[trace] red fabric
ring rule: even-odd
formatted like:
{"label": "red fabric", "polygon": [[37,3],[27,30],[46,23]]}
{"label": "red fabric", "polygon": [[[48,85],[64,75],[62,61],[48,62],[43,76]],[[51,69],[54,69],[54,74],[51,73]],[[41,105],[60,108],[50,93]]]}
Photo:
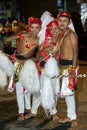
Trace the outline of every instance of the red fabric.
{"label": "red fabric", "polygon": [[46,56],[44,59],[44,61],[47,61],[50,57],[51,56]]}
{"label": "red fabric", "polygon": [[12,62],[14,62],[16,58],[15,54],[12,54],[11,56]]}
{"label": "red fabric", "polygon": [[46,51],[43,50],[41,53],[43,57],[46,57]]}
{"label": "red fabric", "polygon": [[40,61],[36,63],[37,68],[41,67],[40,66]]}
{"label": "red fabric", "polygon": [[15,86],[13,82],[12,84],[12,88],[13,90]]}
{"label": "red fabric", "polygon": [[24,36],[21,34],[18,35],[21,41],[25,40],[24,39]]}
{"label": "red fabric", "polygon": [[50,22],[47,26],[47,28],[54,26],[58,26],[58,24],[57,20],[54,19],[54,20]]}
{"label": "red fabric", "polygon": [[60,59],[60,53],[59,53],[55,56],[56,60],[58,60]]}
{"label": "red fabric", "polygon": [[72,90],[74,90],[74,78],[69,78],[69,82],[68,87]]}
{"label": "red fabric", "polygon": [[45,48],[48,41],[48,38],[51,37],[50,28],[50,27],[54,26],[58,26],[58,23],[55,19],[49,23],[46,27],[46,30],[44,43],[44,48]]}
{"label": "red fabric", "polygon": [[67,12],[60,12],[62,13],[58,13],[57,18],[58,19],[60,17],[64,16],[68,18],[70,20],[71,19],[71,15]]}
{"label": "red fabric", "polygon": [[24,93],[26,89],[24,88],[26,87],[23,87],[23,91]]}
{"label": "red fabric", "polygon": [[42,73],[42,70],[40,66],[40,61],[36,63],[36,66],[38,70],[39,75],[43,74]]}
{"label": "red fabric", "polygon": [[28,17],[28,23],[29,25],[33,23],[39,24],[41,26],[42,23],[41,20],[37,19],[39,18],[30,17],[29,19]]}
{"label": "red fabric", "polygon": [[[73,78],[69,78],[71,77],[67,78],[69,79],[69,82],[68,87],[72,90],[74,90],[74,79],[77,83],[78,78],[77,77]],[[76,70],[77,68],[77,74],[76,74],[77,76],[80,72],[79,66],[77,66],[76,69],[72,69],[74,68],[72,66],[71,69],[68,70],[68,74],[70,74],[72,70]]]}
{"label": "red fabric", "polygon": [[[68,77],[69,81],[68,86],[71,90],[74,90],[74,78],[72,78]],[[69,69],[68,72],[69,75],[71,73],[71,69]]]}

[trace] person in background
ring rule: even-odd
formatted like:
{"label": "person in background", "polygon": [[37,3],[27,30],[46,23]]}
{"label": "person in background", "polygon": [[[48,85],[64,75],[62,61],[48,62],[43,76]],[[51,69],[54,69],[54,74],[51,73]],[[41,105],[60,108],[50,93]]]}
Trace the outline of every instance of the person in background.
{"label": "person in background", "polygon": [[59,94],[59,96],[65,97],[65,99],[67,107],[67,117],[64,119],[60,119],[59,122],[63,123],[67,122],[71,122],[71,127],[76,127],[78,126],[77,119],[76,111],[75,100],[75,94],[74,89],[75,91],[76,87],[75,85],[77,80],[76,76],[78,73],[78,38],[76,32],[71,30],[69,27],[71,20],[71,15],[67,12],[62,12],[58,14],[57,17],[59,28],[60,29],[62,33],[62,37],[60,38],[58,50],[60,53],[60,58],[59,62],[61,73],[61,74],[67,76],[68,74],[68,77],[63,77],[62,79],[61,86],[61,90]]}
{"label": "person in background", "polygon": [[19,31],[25,31],[26,29],[26,20],[24,16],[21,16],[21,19],[18,23]]}

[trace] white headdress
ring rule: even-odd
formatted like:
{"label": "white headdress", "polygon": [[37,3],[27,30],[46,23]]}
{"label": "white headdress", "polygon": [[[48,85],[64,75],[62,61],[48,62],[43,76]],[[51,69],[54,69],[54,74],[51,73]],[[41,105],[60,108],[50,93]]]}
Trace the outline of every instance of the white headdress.
{"label": "white headdress", "polygon": [[68,26],[71,30],[75,32],[75,30],[72,20],[70,18],[70,22],[71,22],[69,26]]}
{"label": "white headdress", "polygon": [[46,11],[41,15],[41,18],[40,18],[42,22],[42,28],[38,35],[39,37],[39,44],[43,43],[43,42],[45,38],[46,25],[48,24],[53,20],[55,19],[52,17],[50,12]]}

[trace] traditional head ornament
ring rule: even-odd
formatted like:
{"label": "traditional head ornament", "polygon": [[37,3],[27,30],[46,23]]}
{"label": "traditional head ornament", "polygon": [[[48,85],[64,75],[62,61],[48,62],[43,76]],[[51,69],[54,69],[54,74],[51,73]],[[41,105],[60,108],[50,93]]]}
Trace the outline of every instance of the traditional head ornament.
{"label": "traditional head ornament", "polygon": [[50,36],[51,36],[50,29],[50,27],[57,26],[58,26],[58,23],[55,19],[49,23],[46,27],[46,30],[45,37],[49,35]]}
{"label": "traditional head ornament", "polygon": [[58,23],[55,19],[49,23],[46,27],[45,37],[44,42],[44,47],[45,47],[48,41],[51,36],[50,29],[50,27],[57,26],[58,26]]}
{"label": "traditional head ornament", "polygon": [[62,17],[62,16],[66,17],[70,20],[71,19],[71,15],[67,12],[60,12],[62,13],[58,13],[57,18]]}
{"label": "traditional head ornament", "polygon": [[58,22],[54,19],[54,20],[50,22],[47,26],[47,28],[49,28],[53,26],[58,26]]}
{"label": "traditional head ornament", "polygon": [[30,25],[34,23],[39,24],[41,26],[42,23],[40,19],[34,17],[30,17],[29,19],[28,17],[28,24]]}
{"label": "traditional head ornament", "polygon": [[51,14],[50,12],[46,11],[41,15],[41,18],[40,18],[42,22],[42,28],[38,35],[39,39],[39,44],[42,44],[44,41],[45,37],[46,27],[50,22],[54,20],[54,19]]}
{"label": "traditional head ornament", "polygon": [[43,11],[43,15],[42,13],[40,20],[41,18],[42,23],[47,17],[52,17],[52,14],[50,12],[46,11],[44,13]]}

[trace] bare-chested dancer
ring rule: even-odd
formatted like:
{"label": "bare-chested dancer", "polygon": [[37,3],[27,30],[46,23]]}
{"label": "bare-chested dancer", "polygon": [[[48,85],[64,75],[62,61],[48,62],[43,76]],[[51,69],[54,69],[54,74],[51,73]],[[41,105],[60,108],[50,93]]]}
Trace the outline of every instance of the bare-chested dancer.
{"label": "bare-chested dancer", "polygon": [[39,53],[41,54],[40,62],[37,65],[39,71],[41,75],[40,78],[41,76],[41,100],[42,106],[45,110],[47,114],[48,113],[53,119],[53,120],[57,120],[60,118],[57,115],[57,111],[56,107],[57,103],[57,94],[59,91],[59,80],[60,79],[56,78],[59,73],[57,62],[58,58],[58,56],[56,52],[56,48],[58,45],[58,39],[59,31],[58,24],[56,20],[54,20],[50,22],[46,27],[46,32],[45,36],[44,43],[42,43],[39,49]]}
{"label": "bare-chested dancer", "polygon": [[[29,31],[28,33],[24,31],[18,34],[16,34],[7,38],[7,40],[8,42],[12,40],[16,39],[18,40],[17,49],[15,53],[12,58],[16,61],[14,62],[15,70],[14,74],[13,79],[16,85],[17,102],[18,102],[19,115],[18,120],[24,120],[24,112],[25,106],[29,111],[31,108],[31,104],[29,100],[30,100],[30,94],[34,94],[38,93],[40,87],[39,82],[39,78],[37,69],[35,65],[35,63],[37,60],[38,59],[34,57],[34,53],[36,49],[38,46],[38,38],[37,36],[39,32],[41,29],[41,22],[38,18],[30,17],[28,20]],[[32,112],[33,110],[35,115],[37,112],[37,107],[38,103],[37,100],[34,99],[38,98],[34,96],[36,95],[33,95],[33,100],[34,105],[32,104],[34,106]],[[27,89],[27,93],[26,91]]]}
{"label": "bare-chested dancer", "polygon": [[75,127],[77,126],[77,122],[76,119],[77,119],[75,103],[74,90],[75,89],[74,82],[75,84],[74,80],[76,80],[77,70],[78,53],[78,41],[77,34],[68,27],[70,25],[71,17],[69,13],[65,12],[60,12],[62,13],[59,13],[57,17],[58,21],[58,23],[59,27],[62,32],[62,38],[60,40],[60,44],[58,50],[59,48],[60,54],[60,61],[59,61],[62,74],[65,75],[69,75],[69,77],[68,78],[64,77],[62,79],[61,89],[60,96],[64,96],[65,98],[65,99],[67,106],[67,118],[63,119],[65,120],[61,120],[59,121],[63,123],[67,122],[71,122],[71,127]]}

